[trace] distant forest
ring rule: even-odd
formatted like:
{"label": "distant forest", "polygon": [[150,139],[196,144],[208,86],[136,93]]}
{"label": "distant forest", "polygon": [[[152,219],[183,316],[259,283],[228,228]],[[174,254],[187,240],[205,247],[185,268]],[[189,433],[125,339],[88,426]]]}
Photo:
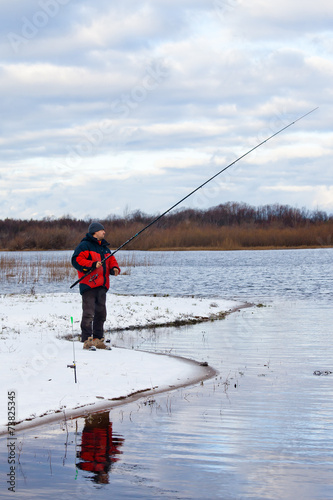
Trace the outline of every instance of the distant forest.
{"label": "distant forest", "polygon": [[[130,243],[125,249],[147,250],[204,249],[234,250],[239,249],[271,248],[333,247],[333,216],[321,211],[312,211],[276,204],[255,207],[242,203],[229,202],[205,210],[193,209],[181,209],[172,211]],[[53,250],[74,249],[86,233],[91,220],[80,220],[67,215],[57,219],[47,218],[40,220],[26,220],[8,219],[0,220],[0,250]],[[122,217],[111,215],[100,221],[105,227],[107,239],[113,249],[117,248],[153,220],[159,214],[149,215],[138,210],[128,215]]]}

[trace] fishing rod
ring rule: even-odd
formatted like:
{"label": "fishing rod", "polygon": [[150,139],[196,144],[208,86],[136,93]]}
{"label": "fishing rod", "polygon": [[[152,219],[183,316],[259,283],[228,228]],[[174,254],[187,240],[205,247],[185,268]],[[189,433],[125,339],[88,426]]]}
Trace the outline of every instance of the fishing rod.
{"label": "fishing rod", "polygon": [[[317,107],[296,119],[273,134],[252,148],[229,164],[192,191],[160,215],[155,218],[147,225],[126,241],[110,254],[101,261],[103,263],[112,256],[127,245],[172,210],[196,192],[202,188],[222,173],[239,161],[264,144],[291,126],[304,118],[319,108]],[[75,286],[96,269],[91,269],[69,287],[72,288]]]}

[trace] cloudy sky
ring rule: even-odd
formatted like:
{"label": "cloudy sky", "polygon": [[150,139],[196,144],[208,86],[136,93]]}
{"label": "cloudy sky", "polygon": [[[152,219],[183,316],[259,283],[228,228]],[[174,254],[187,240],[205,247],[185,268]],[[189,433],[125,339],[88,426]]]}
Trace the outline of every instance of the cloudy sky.
{"label": "cloudy sky", "polygon": [[183,206],[202,209],[230,201],[244,202],[256,206],[275,203],[333,212],[332,159],[333,155],[332,104],[333,72],[333,2],[329,0],[279,0],[141,0],[0,0],[0,83],[1,95],[0,218],[41,218],[63,216],[103,218],[111,214],[123,215],[138,209],[150,214],[161,213],[242,154],[294,120],[315,108],[319,108],[246,157],[186,201]]}

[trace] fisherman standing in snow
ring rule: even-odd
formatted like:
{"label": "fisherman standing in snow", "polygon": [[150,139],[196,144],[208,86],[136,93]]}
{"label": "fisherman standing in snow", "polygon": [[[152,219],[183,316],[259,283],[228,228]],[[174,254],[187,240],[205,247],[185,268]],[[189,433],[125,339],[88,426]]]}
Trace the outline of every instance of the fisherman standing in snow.
{"label": "fisherman standing in snow", "polygon": [[98,222],[92,222],[88,228],[88,232],[74,251],[72,258],[72,265],[77,269],[79,279],[87,272],[93,270],[90,274],[80,282],[80,292],[82,296],[81,340],[84,344],[83,347],[88,349],[93,346],[104,349],[107,348],[104,342],[104,337],[103,328],[106,318],[107,313],[106,308],[106,294],[109,288],[109,274],[117,276],[120,272],[119,266],[114,256],[110,257],[105,262],[101,263],[111,252],[108,247],[109,243],[104,239],[105,235],[105,230],[102,224]]}

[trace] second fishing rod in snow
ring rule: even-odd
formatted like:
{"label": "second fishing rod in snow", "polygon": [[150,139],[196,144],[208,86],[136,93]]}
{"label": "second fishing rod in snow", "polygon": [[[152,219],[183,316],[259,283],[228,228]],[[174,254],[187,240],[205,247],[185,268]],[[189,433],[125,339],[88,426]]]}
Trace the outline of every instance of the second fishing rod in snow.
{"label": "second fishing rod in snow", "polygon": [[[255,146],[226,166],[188,194],[161,214],[154,219],[147,225],[126,241],[110,254],[101,261],[103,263],[112,256],[127,245],[172,210],[192,195],[228,169],[239,161],[264,144],[291,126],[297,122],[301,120],[307,116],[311,113],[318,109],[318,106],[310,111],[296,119],[273,134]],[[95,269],[91,269],[80,278],[71,285],[70,288],[74,287],[90,274]]]}

